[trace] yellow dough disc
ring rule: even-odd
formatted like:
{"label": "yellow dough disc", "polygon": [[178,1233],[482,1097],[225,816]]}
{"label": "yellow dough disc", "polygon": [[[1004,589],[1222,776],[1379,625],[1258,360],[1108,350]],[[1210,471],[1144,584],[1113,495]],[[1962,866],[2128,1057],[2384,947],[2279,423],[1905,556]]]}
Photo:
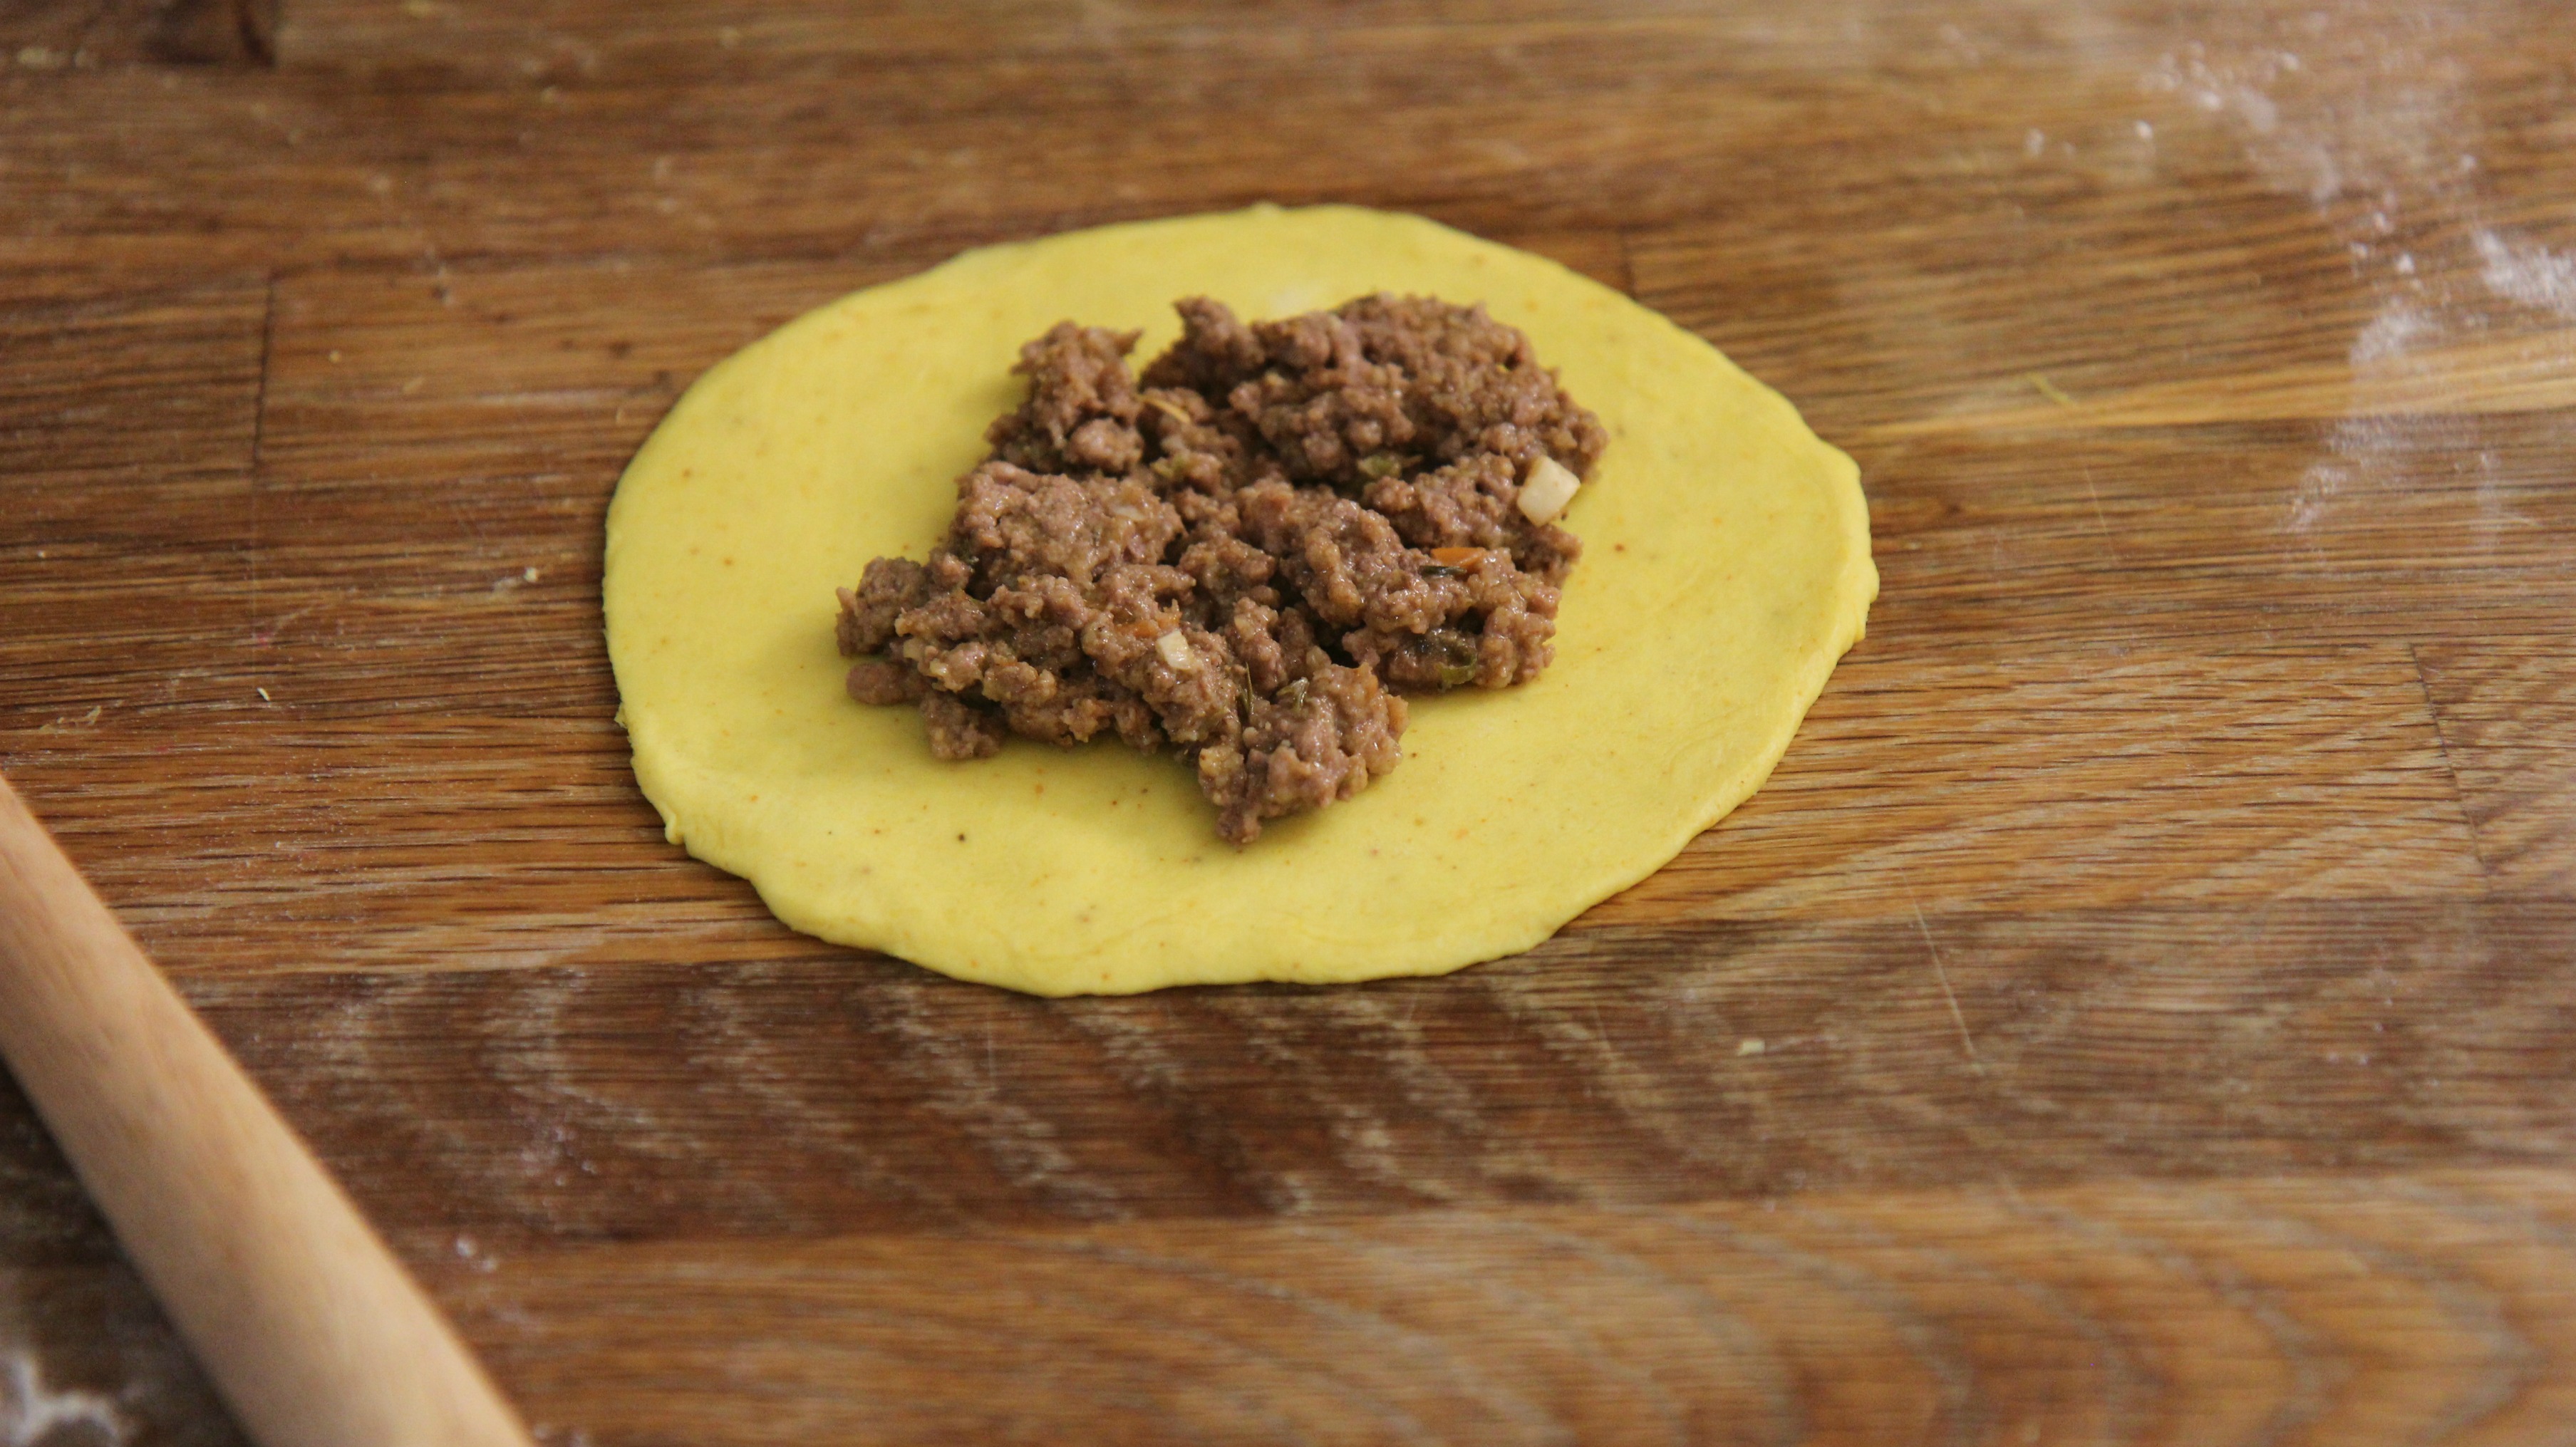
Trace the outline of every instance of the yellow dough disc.
{"label": "yellow dough disc", "polygon": [[[609,646],[639,784],[692,855],[751,880],[780,920],[831,941],[879,949],[954,976],[1051,996],[1252,980],[1331,982],[1438,973],[1532,947],[1588,906],[1648,875],[1760,785],[1862,625],[1877,588],[1856,467],[1813,435],[1788,403],[1663,317],[1554,263],[1412,217],[1344,207],[1265,208],[1091,230],[983,250],[819,308],[721,363],[690,388],[625,471],[608,515],[604,591]],[[1221,843],[1188,765],[1105,741],[1070,751],[1018,738],[985,761],[934,760],[916,710],[852,703],[834,640],[834,594],[880,554],[922,557],[949,521],[956,478],[984,456],[983,428],[1024,393],[1008,369],[1020,344],[1060,320],[1144,331],[1140,360],[1176,337],[1175,298],[1210,294],[1250,320],[1296,314],[1380,290],[1476,303],[1523,331],[1612,440],[1563,521],[1586,545],[1563,595],[1555,664],[1534,684],[1414,698],[1400,766],[1352,800],[1274,823],[1247,849]]]}

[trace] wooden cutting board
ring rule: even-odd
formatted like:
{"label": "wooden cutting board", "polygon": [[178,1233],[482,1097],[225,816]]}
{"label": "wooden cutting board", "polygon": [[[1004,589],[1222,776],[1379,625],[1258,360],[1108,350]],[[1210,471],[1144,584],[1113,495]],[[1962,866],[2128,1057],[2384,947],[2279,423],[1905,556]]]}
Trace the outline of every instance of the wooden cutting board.
{"label": "wooden cutting board", "polygon": [[[2576,27],[2533,3],[1443,5],[1424,0],[1262,7],[285,0],[282,12],[37,0],[0,10],[0,763],[560,1444],[1039,1442],[2542,1442],[2576,1416]],[[1270,198],[1398,206],[1563,259],[1691,326],[1788,394],[1864,468],[1885,595],[1770,787],[1663,871],[1529,955],[1435,981],[1041,1003],[785,932],[743,886],[671,850],[628,777],[597,613],[601,512],[621,464],[698,370],[801,309],[980,242]],[[0,1436],[54,1420],[50,1442],[226,1443],[231,1433],[15,1093],[0,1097]]]}

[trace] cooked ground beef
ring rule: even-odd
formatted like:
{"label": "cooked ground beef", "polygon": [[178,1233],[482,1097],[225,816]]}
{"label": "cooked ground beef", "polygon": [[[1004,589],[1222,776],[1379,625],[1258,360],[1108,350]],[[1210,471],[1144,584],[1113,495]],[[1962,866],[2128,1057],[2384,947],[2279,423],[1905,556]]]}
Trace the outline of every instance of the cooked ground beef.
{"label": "cooked ground beef", "polygon": [[852,697],[867,704],[917,703],[939,758],[987,757],[1013,732],[1070,746],[1107,730],[1140,750],[1169,746],[1192,758],[1226,840],[1250,843],[1265,821],[1350,797],[1397,764],[1408,690],[1511,686],[1548,665],[1560,587],[1581,548],[1574,535],[1524,515],[1520,493],[1536,470],[1553,464],[1586,475],[1606,441],[1596,417],[1567,398],[1520,332],[1472,307],[1380,294],[1284,321],[1247,324],[1205,297],[1179,302],[1184,336],[1136,376],[1126,362],[1139,334],[1061,323],[1020,351],[1030,396],[987,431],[993,453],[960,480],[958,513],[926,562],[880,557],[841,599],[838,635]]}

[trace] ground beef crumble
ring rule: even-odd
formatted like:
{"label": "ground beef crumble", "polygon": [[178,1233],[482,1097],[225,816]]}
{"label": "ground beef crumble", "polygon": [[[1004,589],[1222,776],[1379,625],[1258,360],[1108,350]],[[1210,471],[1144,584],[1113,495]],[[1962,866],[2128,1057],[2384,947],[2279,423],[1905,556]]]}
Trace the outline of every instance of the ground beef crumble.
{"label": "ground beef crumble", "polygon": [[1606,442],[1598,419],[1567,397],[1521,333],[1473,307],[1381,294],[1287,320],[1247,324],[1212,299],[1182,300],[1183,337],[1136,375],[1127,364],[1139,334],[1061,323],[1020,350],[1030,396],[987,431],[992,455],[963,477],[949,533],[924,562],[880,557],[840,599],[838,638],[854,700],[920,707],[934,754],[951,760],[992,755],[1010,732],[1071,746],[1107,731],[1137,749],[1172,748],[1193,759],[1224,839],[1248,844],[1266,821],[1349,798],[1398,763],[1408,691],[1509,687],[1548,666],[1560,588],[1581,548],[1574,535],[1524,515],[1521,489],[1546,462],[1586,476]]}

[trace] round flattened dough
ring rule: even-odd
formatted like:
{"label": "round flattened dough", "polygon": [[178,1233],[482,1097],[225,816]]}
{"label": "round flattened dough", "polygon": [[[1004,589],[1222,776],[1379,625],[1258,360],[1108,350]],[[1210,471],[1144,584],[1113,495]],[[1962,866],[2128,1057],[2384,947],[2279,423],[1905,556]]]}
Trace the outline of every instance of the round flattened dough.
{"label": "round flattened dough", "polygon": [[[1102,228],[970,252],[923,274],[851,295],[804,316],[710,370],[681,399],[624,473],[608,515],[604,591],[609,646],[639,783],[690,854],[750,880],[782,921],[831,941],[883,950],[953,976],[1051,996],[1252,980],[1331,982],[1438,973],[1533,947],[1581,910],[1648,875],[1760,785],[1862,624],[1877,587],[1855,465],[1814,436],[1787,402],[1664,318],[1557,264],[1412,217],[1344,207],[1262,209]],[[1176,336],[1175,298],[1207,293],[1251,320],[1294,314],[1382,290],[1475,302],[1524,331],[1612,440],[1565,520],[1587,547],[1564,592],[1556,662],[1535,684],[1414,699],[1402,764],[1353,800],[1271,824],[1250,848],[1224,845],[1186,764],[1105,741],[1070,751],[1018,738],[987,761],[934,760],[915,710],[850,702],[834,640],[834,593],[884,553],[922,557],[954,510],[954,480],[983,456],[982,431],[1025,387],[1006,373],[1019,344],[1061,319],[1144,331],[1140,362]]]}

